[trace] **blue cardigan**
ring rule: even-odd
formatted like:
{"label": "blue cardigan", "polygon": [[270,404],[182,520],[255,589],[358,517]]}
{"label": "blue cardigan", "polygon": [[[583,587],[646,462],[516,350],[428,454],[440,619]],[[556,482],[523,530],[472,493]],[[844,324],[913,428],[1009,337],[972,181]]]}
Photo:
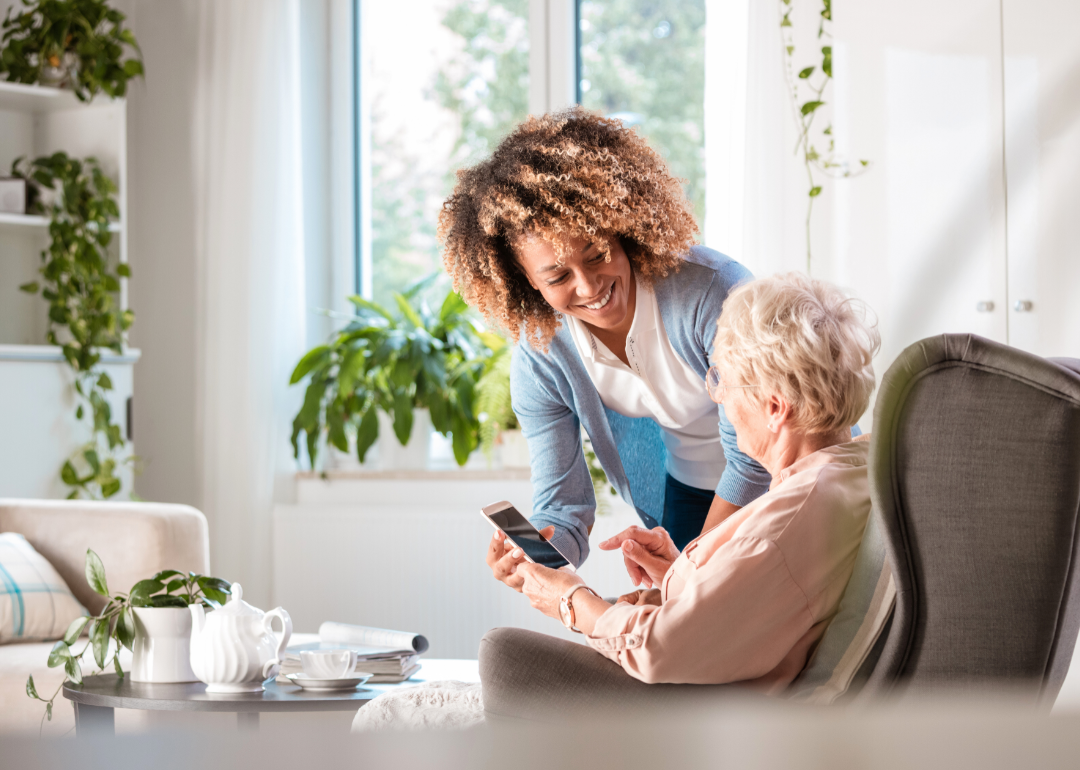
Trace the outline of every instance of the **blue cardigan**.
{"label": "blue cardigan", "polygon": [[[662,516],[666,475],[665,450],[660,426],[650,418],[629,418],[605,407],[585,368],[565,322],[556,333],[546,353],[536,351],[526,343],[514,347],[511,372],[511,401],[529,446],[534,489],[532,522],[539,528],[554,524],[556,533],[551,542],[577,566],[589,556],[588,530],[594,522],[595,498],[579,432],[584,425],[602,468],[623,500],[635,507],[645,527],[656,527]],[[679,271],[655,283],[654,290],[666,332],[676,352],[704,381],[712,355],[712,345],[723,302],[732,288],[753,276],[736,261],[706,247],[692,247]],[[724,499],[741,507],[766,492],[772,478],[762,467],[737,449],[735,430],[719,406],[721,440],[727,464],[715,493]]]}

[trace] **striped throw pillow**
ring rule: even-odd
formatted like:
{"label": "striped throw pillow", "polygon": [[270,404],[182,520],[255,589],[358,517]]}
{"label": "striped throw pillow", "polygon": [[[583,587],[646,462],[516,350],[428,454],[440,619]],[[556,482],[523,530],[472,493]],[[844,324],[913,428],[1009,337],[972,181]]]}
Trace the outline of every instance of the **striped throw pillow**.
{"label": "striped throw pillow", "polygon": [[56,640],[62,638],[67,628],[77,618],[88,613],[73,595],[64,581],[52,566],[20,533],[0,533],[0,644],[15,642]]}

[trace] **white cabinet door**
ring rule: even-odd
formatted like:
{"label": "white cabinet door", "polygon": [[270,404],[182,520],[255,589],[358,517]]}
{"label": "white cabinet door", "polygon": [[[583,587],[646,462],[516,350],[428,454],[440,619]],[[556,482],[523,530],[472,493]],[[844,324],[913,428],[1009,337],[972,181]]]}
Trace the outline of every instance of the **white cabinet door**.
{"label": "white cabinet door", "polygon": [[1039,355],[1080,357],[1080,74],[1080,46],[1076,40],[1080,25],[1080,4],[1074,0],[1002,0],[1004,27],[1004,108],[1008,227],[1009,343]]}
{"label": "white cabinet door", "polygon": [[1005,202],[1003,163],[1000,9],[999,0],[951,0],[947,8],[931,0],[910,0],[904,3],[838,2],[834,9],[834,129],[839,149],[850,159],[868,158],[874,166],[862,176],[833,184],[835,257],[823,277],[850,288],[878,313],[883,340],[878,377],[905,347],[922,338],[946,332],[973,332],[1001,342],[1007,341]]}

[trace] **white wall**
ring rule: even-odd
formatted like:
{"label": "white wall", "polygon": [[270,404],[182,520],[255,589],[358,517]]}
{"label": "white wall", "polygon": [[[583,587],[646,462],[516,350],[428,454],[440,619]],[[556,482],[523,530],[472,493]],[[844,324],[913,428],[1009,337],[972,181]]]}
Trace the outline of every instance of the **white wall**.
{"label": "white wall", "polygon": [[196,348],[196,253],[193,149],[198,21],[196,0],[172,0],[168,3],[139,1],[129,15],[144,55],[146,79],[133,82],[128,99],[128,127],[131,193],[129,197],[132,272],[130,303],[137,316],[131,332],[131,343],[145,352],[135,371],[134,431],[136,444],[145,461],[143,473],[136,479],[136,491],[143,499],[189,504],[202,509],[197,473],[195,408]]}

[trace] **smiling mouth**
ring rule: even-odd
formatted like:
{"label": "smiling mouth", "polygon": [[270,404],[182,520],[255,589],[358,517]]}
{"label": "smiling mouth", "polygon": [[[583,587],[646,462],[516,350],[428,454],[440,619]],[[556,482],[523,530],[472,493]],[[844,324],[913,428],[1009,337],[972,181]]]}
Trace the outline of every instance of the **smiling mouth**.
{"label": "smiling mouth", "polygon": [[592,310],[599,310],[605,307],[610,301],[613,294],[615,283],[613,282],[605,296],[595,303],[582,305],[582,307]]}

